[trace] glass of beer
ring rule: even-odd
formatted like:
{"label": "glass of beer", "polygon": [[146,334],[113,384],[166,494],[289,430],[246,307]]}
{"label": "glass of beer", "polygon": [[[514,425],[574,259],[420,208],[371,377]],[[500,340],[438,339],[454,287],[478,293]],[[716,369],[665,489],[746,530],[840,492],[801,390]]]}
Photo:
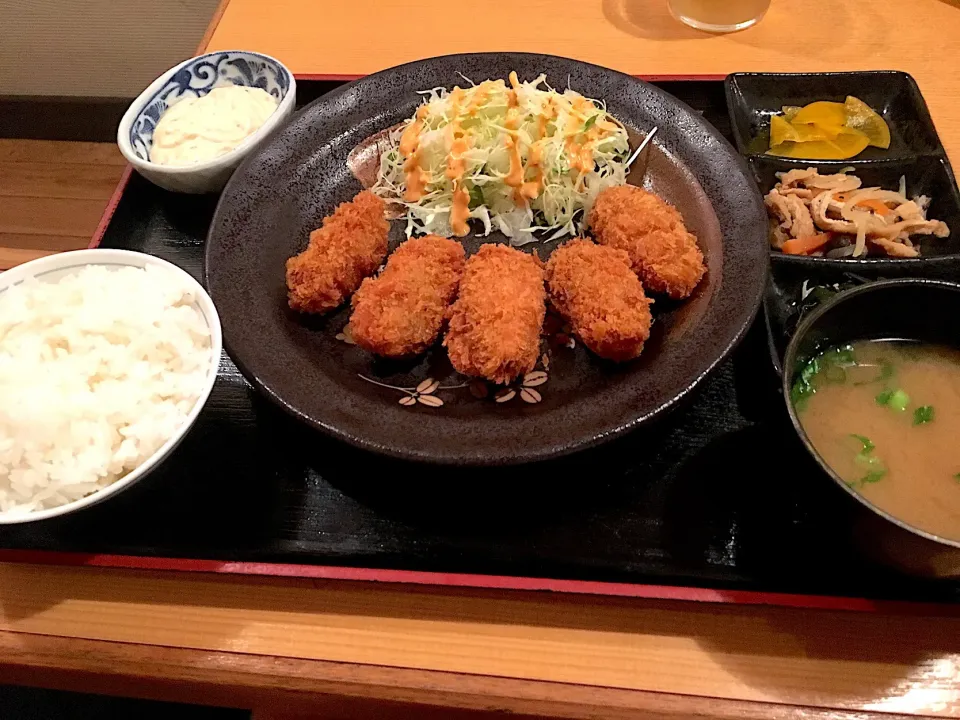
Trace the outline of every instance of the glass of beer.
{"label": "glass of beer", "polygon": [[721,33],[738,31],[754,25],[763,17],[770,5],[770,0],[667,0],[672,15],[682,22],[697,29],[710,32]]}

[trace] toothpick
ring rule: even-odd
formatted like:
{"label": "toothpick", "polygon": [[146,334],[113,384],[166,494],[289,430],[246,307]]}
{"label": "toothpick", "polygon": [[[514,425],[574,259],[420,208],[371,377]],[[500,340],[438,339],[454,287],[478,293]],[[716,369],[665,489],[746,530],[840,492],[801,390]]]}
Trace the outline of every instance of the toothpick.
{"label": "toothpick", "polygon": [[647,145],[658,131],[658,127],[654,127],[646,136],[638,147],[629,158],[626,164],[626,168],[628,171],[635,160],[636,160]]}

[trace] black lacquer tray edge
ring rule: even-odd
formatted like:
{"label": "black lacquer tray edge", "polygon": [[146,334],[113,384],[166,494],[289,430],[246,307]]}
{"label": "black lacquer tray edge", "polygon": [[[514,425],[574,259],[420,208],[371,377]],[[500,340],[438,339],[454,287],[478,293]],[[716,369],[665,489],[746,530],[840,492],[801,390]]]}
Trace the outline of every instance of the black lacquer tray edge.
{"label": "black lacquer tray edge", "polygon": [[[760,605],[852,611],[918,614],[960,614],[960,607],[951,603],[928,601],[869,599],[848,595],[816,595],[661,584],[562,579],[486,574],[459,573],[274,562],[239,562],[189,558],[40,550],[0,549],[0,561],[73,566],[120,568],[137,570],[172,571],[397,583],[487,589],[558,592],[651,599]],[[108,204],[88,247],[93,248],[99,246],[134,172],[128,165]],[[636,77],[643,80],[660,83],[708,82],[722,88],[725,77],[721,75],[653,75]],[[342,83],[356,78],[352,76],[297,75],[298,81],[312,82],[321,87],[317,96]]]}

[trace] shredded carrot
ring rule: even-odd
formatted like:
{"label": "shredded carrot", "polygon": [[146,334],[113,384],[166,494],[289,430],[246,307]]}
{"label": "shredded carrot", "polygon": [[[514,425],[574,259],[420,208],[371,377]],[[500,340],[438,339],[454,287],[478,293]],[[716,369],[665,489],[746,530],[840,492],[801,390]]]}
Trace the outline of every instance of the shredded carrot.
{"label": "shredded carrot", "polygon": [[892,211],[882,202],[875,199],[865,199],[856,203],[856,206],[862,206],[873,210],[877,214],[883,216],[887,215]]}
{"label": "shredded carrot", "polygon": [[841,203],[846,202],[847,198],[847,193],[841,192],[834,195],[833,198],[836,201]]}
{"label": "shredded carrot", "polygon": [[824,246],[830,241],[832,234],[828,232],[804,238],[794,239],[789,240],[784,243],[781,249],[783,253],[794,255],[806,255]]}

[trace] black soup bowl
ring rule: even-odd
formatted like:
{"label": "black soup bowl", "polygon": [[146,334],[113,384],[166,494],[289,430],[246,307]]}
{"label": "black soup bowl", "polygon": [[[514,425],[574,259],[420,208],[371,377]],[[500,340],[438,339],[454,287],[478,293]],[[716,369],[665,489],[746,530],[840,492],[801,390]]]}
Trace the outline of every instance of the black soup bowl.
{"label": "black soup bowl", "polygon": [[793,426],[807,449],[838,488],[848,496],[854,509],[852,530],[857,544],[873,559],[911,574],[937,578],[960,578],[960,542],[940,537],[908,525],[893,515],[876,507],[845,483],[817,452],[804,432],[791,399],[791,389],[799,373],[809,360],[830,347],[866,340],[903,339],[960,348],[960,284],[945,281],[905,278],[870,283],[841,292],[806,316],[791,339],[784,356],[783,393]]}

